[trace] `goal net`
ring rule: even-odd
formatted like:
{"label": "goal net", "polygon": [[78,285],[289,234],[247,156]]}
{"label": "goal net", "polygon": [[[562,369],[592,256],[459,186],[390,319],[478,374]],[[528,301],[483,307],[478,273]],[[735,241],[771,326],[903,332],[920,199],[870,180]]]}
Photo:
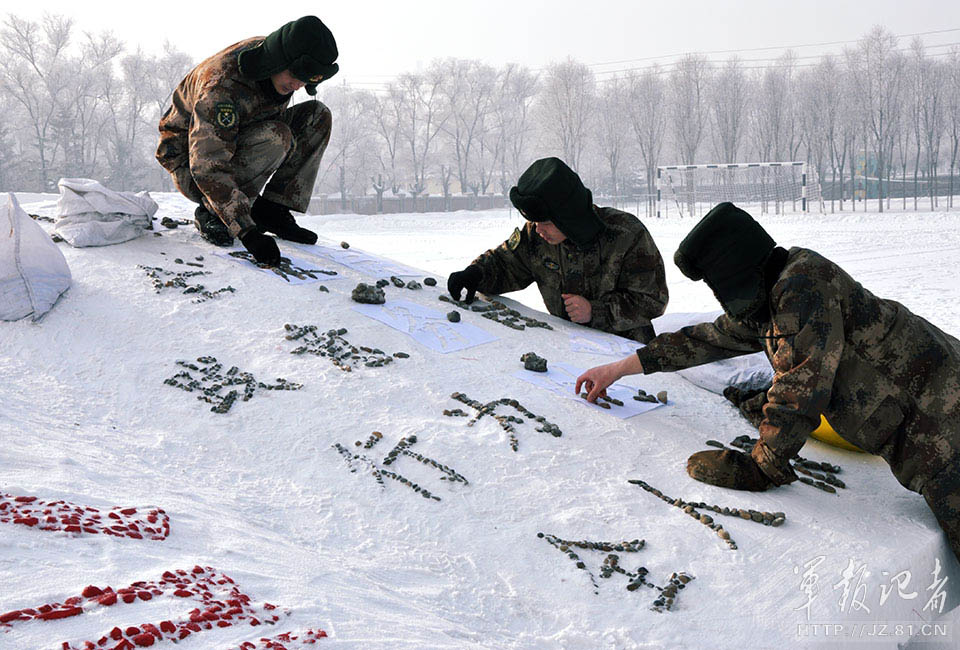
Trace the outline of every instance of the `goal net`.
{"label": "goal net", "polygon": [[776,162],[662,166],[657,168],[657,217],[666,216],[672,213],[684,217],[691,216],[700,217],[718,203],[729,201],[748,211],[752,210],[760,214],[777,214],[807,212],[811,210],[824,211],[820,188],[815,168],[802,162]]}

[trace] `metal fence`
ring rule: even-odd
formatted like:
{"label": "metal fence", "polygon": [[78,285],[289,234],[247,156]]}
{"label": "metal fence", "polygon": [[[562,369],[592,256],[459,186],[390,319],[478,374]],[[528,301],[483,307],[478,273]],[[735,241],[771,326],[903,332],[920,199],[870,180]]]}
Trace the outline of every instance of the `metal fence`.
{"label": "metal fence", "polygon": [[406,197],[384,196],[379,204],[376,196],[349,197],[345,199],[316,196],[311,199],[308,210],[309,214],[362,214],[367,215],[384,214],[437,212],[447,212],[463,210],[483,210],[507,208],[512,206],[507,198],[499,195],[461,196],[446,197],[432,195],[430,196]]}

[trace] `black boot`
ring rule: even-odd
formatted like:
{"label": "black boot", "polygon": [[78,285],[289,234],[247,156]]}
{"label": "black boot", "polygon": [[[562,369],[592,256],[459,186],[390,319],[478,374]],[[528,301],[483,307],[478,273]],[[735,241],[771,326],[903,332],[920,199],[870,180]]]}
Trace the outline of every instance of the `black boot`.
{"label": "black boot", "polygon": [[225,224],[215,215],[210,213],[204,206],[200,205],[195,210],[195,225],[203,238],[214,245],[224,247],[232,245],[234,238],[229,232]]}
{"label": "black boot", "polygon": [[258,230],[262,233],[270,232],[275,234],[282,239],[307,244],[315,244],[317,240],[317,235],[311,231],[298,226],[290,213],[290,209],[284,206],[268,200],[260,196],[255,201],[251,210],[251,216]]}

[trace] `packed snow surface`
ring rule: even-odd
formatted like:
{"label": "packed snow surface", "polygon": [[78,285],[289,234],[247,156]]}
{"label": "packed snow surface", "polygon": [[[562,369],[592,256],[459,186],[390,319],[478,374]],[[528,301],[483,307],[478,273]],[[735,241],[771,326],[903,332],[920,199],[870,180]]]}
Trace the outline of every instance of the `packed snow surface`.
{"label": "packed snow surface", "polygon": [[[957,605],[960,571],[922,497],[900,487],[882,460],[809,441],[801,456],[838,465],[847,488],[831,494],[800,483],[758,494],[727,491],[695,482],[685,474],[685,459],[711,439],[726,442],[754,431],[723,398],[672,374],[625,378],[623,385],[669,396],[667,405],[625,420],[517,378],[526,351],[582,370],[618,358],[574,351],[570,336],[586,329],[545,314],[535,287],[510,295],[509,305],[554,327],[514,330],[461,308],[462,321],[496,337],[495,341],[442,354],[354,309],[353,287],[379,279],[281,241],[282,252],[338,275],[298,284],[220,255],[189,225],[166,230],[160,218],[192,220],[192,205],[176,194],[157,194],[156,231],[121,245],[81,249],[60,245],[73,274],[73,286],[42,321],[0,322],[0,500],[9,509],[62,502],[97,509],[101,519],[70,533],[51,504],[51,526],[0,523],[0,612],[35,611],[0,621],[0,649],[80,647],[131,627],[187,622],[200,601],[158,586],[150,598],[102,606],[86,587],[115,590],[172,576],[228,576],[246,598],[242,614],[188,635],[177,648],[267,647],[259,640],[290,632],[289,648],[325,631],[316,648],[466,648],[810,647],[839,641],[811,634],[810,623],[903,622],[918,626]],[[838,263],[875,294],[894,299],[954,335],[960,334],[960,217],[955,213],[857,213],[758,217],[780,245],[810,247]],[[445,314],[455,307],[441,300],[447,277],[523,223],[515,211],[309,217],[298,220],[336,248],[341,244],[413,267],[439,283],[416,290],[385,286],[386,301],[407,301]],[[257,390],[224,413],[165,381],[183,370],[199,380],[205,356],[267,385],[302,384],[300,390]],[[643,219],[665,257],[672,313],[717,310],[707,286],[684,279],[671,260],[693,219]],[[290,353],[304,342],[287,340],[286,324],[347,331],[339,336],[371,357],[407,353],[384,366],[341,370],[323,356]],[[646,540],[640,551],[618,550],[619,566],[662,588],[674,572],[692,575],[668,611],[656,611],[657,587],[628,588],[629,578],[601,571],[608,551],[551,545],[550,539],[617,543]],[[680,509],[631,483],[638,478],[672,498],[787,515],[779,528],[710,512],[736,542],[736,550]],[[203,302],[175,287],[157,290],[141,265],[171,272],[206,271],[188,280],[208,291],[233,287]],[[560,428],[559,438],[507,403],[468,426],[478,411],[450,396],[457,391],[483,404],[506,397]],[[56,196],[20,196],[27,212],[54,218]],[[82,610],[61,618],[40,617],[38,607],[71,600]],[[876,645],[893,648],[910,634],[875,639]],[[930,585],[949,576],[940,603]],[[142,538],[127,536],[133,521]],[[468,417],[443,415],[459,407]]]}

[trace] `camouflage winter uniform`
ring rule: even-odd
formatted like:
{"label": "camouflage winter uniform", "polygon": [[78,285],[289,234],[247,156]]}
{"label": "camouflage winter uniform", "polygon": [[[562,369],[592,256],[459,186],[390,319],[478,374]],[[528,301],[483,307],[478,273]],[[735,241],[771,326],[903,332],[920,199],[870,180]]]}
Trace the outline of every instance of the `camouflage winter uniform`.
{"label": "camouflage winter uniform", "polygon": [[650,320],[664,313],[668,298],[663,260],[649,232],[636,217],[620,210],[593,207],[605,227],[596,242],[582,250],[569,239],[553,246],[535,233],[535,223],[529,222],[498,247],[484,252],[471,263],[481,268],[483,277],[477,289],[485,293],[504,293],[522,289],[536,282],[548,311],[553,315],[566,318],[562,293],[581,295],[590,302],[592,313],[588,326],[644,342],[653,336]]}
{"label": "camouflage winter uniform", "polygon": [[677,370],[716,360],[764,350],[776,371],[759,428],[760,440],[751,454],[765,474],[779,485],[797,478],[788,463],[819,423],[821,412],[844,439],[885,459],[902,485],[923,494],[949,536],[959,559],[960,553],[960,342],[894,301],[877,298],[836,265],[813,251],[792,247],[785,266],[770,292],[771,321],[758,330],[723,315],[712,323],[703,323],[659,336],[637,352],[645,373]]}
{"label": "camouflage winter uniform", "polygon": [[263,197],[299,212],[306,212],[321,158],[330,136],[331,113],[322,103],[312,100],[286,108],[291,96],[278,94],[269,79],[256,81],[245,78],[239,71],[237,57],[239,53],[262,42],[263,36],[240,41],[207,59],[191,71],[175,90],[170,107],[160,121],[160,140],[156,156],[161,165],[171,173],[179,190],[194,202],[201,203],[220,218],[234,237],[254,228],[249,206],[271,174],[272,178],[263,192]]}

